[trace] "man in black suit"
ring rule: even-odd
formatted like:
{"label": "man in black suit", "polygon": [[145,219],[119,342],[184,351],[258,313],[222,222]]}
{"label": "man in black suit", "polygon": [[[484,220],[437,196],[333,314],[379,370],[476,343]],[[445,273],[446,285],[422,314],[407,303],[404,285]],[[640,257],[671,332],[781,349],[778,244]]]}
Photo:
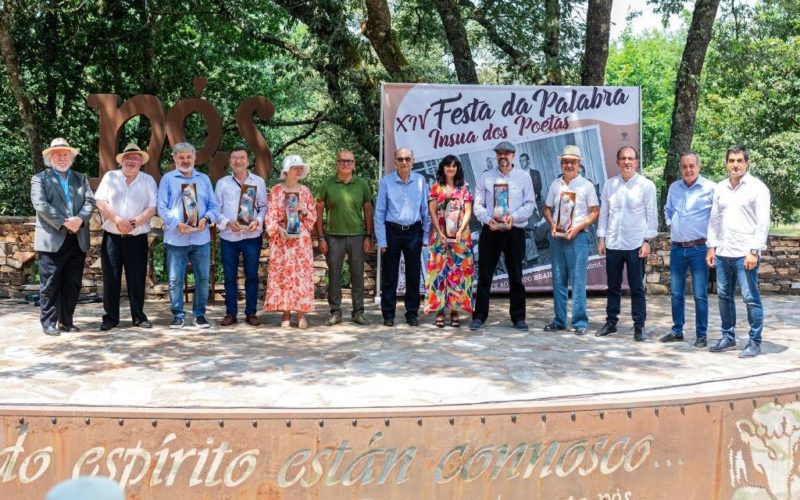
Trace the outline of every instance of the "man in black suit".
{"label": "man in black suit", "polygon": [[528,221],[528,225],[526,229],[526,239],[525,264],[524,268],[529,268],[536,264],[539,256],[537,240],[537,228],[543,224],[543,214],[544,202],[542,194],[542,190],[543,184],[541,174],[538,170],[532,168],[529,156],[526,152],[519,156],[520,167],[530,175],[534,191],[536,208]]}
{"label": "man in black suit", "polygon": [[71,169],[74,159],[79,153],[78,149],[70,147],[64,138],[55,138],[49,147],[42,152],[45,164],[48,168],[32,177],[31,184],[31,199],[36,215],[34,250],[38,252],[40,271],[40,321],[46,335],[55,336],[60,335],[58,323],[61,331],[80,331],[73,323],[73,315],[79,296],[86,254],[90,246],[89,231],[89,220],[95,205],[95,199],[86,176]]}

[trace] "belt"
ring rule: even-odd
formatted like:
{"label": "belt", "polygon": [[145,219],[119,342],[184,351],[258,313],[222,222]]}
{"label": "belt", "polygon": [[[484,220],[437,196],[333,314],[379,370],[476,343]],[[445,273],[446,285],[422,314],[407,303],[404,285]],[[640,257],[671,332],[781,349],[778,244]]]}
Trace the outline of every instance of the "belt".
{"label": "belt", "polygon": [[674,245],[685,248],[696,246],[703,245],[707,242],[705,238],[701,238],[696,240],[684,242],[673,242]]}
{"label": "belt", "polygon": [[109,235],[116,237],[125,238],[134,238],[142,235],[146,233],[143,233],[134,235],[132,234],[119,234],[106,231]]}
{"label": "belt", "polygon": [[421,222],[417,221],[409,225],[399,224],[391,221],[387,221],[384,223],[388,226],[392,227],[401,231],[407,231],[415,229],[421,226]]}

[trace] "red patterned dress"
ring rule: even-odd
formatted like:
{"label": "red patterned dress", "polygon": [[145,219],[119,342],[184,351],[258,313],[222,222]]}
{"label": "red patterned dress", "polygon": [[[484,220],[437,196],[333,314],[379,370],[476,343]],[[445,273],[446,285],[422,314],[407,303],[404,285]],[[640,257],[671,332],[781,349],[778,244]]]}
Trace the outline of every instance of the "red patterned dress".
{"label": "red patterned dress", "polygon": [[[473,296],[473,284],[474,264],[471,235],[468,226],[465,238],[459,242],[443,242],[432,227],[430,238],[430,256],[426,268],[426,295],[424,307],[424,313],[442,313],[447,308],[454,311],[472,312],[474,303]],[[448,195],[439,183],[433,183],[428,199],[437,201],[437,214],[430,214],[438,218],[440,228],[445,229],[445,211],[449,200],[459,200],[463,217],[464,203],[471,203],[473,199],[466,184],[454,190]]]}
{"label": "red patterned dress", "polygon": [[299,205],[307,211],[307,215],[300,217],[300,237],[284,238],[278,228],[286,228],[286,219],[285,200],[287,192],[282,184],[277,184],[270,191],[268,211],[266,221],[266,228],[270,244],[270,256],[264,309],[268,311],[289,311],[308,312],[314,310],[313,259],[313,249],[310,234],[316,219],[316,202],[309,188],[299,184]]}

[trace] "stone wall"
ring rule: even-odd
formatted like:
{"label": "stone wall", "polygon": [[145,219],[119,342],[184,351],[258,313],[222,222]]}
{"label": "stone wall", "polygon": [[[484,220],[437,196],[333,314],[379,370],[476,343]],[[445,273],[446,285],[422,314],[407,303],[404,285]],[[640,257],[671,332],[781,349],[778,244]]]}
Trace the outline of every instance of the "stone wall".
{"label": "stone wall", "polygon": [[[0,217],[0,298],[21,297],[38,292],[36,255],[33,249],[34,217]],[[800,237],[769,236],[768,248],[763,254],[760,276],[761,290],[765,292],[800,294]],[[651,243],[653,251],[647,262],[646,286],[649,294],[669,294],[669,254],[670,244],[666,235],[662,234]],[[99,216],[95,211],[90,226],[92,247],[88,254],[84,273],[82,294],[102,296],[102,282],[99,249],[102,238]],[[151,255],[147,278],[147,288],[148,298],[167,298],[168,284],[154,280],[152,253],[161,238],[161,221],[155,216],[149,240]],[[324,256],[315,250],[314,271],[315,295],[324,298],[327,268]],[[367,296],[374,296],[376,283],[376,254],[374,250],[367,257],[365,268],[365,288]],[[261,256],[260,278],[263,284],[267,277],[267,268],[270,251],[265,238]],[[215,286],[217,300],[223,300],[223,283],[219,282]],[[240,265],[240,294],[243,289],[242,269]]]}
{"label": "stone wall", "polygon": [[[768,239],[768,247],[762,254],[762,258],[759,273],[760,292],[770,292],[788,294],[800,294],[800,236],[774,236],[770,235]],[[670,242],[667,234],[663,233],[651,243],[652,251],[646,265],[646,283],[647,293],[658,294],[668,294],[670,281],[669,263],[670,259]],[[712,292],[716,289],[715,279],[710,279]],[[691,290],[691,281],[690,276],[687,280],[687,290]]]}
{"label": "stone wall", "polygon": [[[38,269],[36,254],[33,248],[35,217],[0,217],[0,298],[17,298],[37,293],[39,288],[37,283]],[[88,253],[84,272],[81,295],[102,297],[102,283],[100,255],[99,251],[102,240],[102,230],[99,215],[96,211],[91,219],[90,228],[91,248]],[[147,277],[146,293],[149,299],[166,298],[168,294],[168,283],[156,281],[154,276],[153,253],[162,236],[162,223],[158,217],[154,217],[149,237],[150,255]],[[324,255],[320,254],[315,247],[314,275],[315,295],[319,298],[325,296],[325,290],[327,267]],[[374,296],[376,283],[376,254],[374,250],[367,257],[365,265],[365,291],[367,296]],[[259,274],[261,282],[265,284],[270,249],[265,237],[262,249]],[[224,283],[220,281],[215,284],[216,300],[223,300]],[[243,295],[244,285],[243,269],[239,266],[239,292]],[[260,286],[260,291],[263,298],[264,287]]]}

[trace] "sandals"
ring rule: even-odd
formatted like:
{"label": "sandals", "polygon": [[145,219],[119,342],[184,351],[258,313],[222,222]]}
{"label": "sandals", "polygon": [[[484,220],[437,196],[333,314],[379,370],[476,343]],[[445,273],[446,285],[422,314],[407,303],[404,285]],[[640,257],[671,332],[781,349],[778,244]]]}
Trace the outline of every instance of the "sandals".
{"label": "sandals", "polygon": [[438,314],[435,321],[435,326],[439,328],[443,328],[445,325],[445,318],[444,314]]}
{"label": "sandals", "polygon": [[451,319],[450,326],[455,328],[459,328],[460,326],[460,319],[458,313],[451,313]]}

